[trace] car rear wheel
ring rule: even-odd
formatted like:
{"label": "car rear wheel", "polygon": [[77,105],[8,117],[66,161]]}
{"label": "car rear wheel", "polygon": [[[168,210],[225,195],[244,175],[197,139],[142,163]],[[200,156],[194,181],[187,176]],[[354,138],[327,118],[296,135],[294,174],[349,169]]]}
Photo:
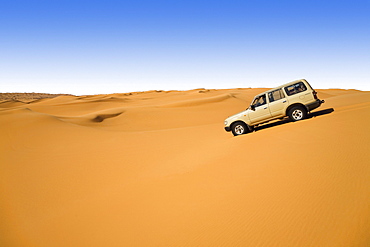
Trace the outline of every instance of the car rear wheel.
{"label": "car rear wheel", "polygon": [[295,106],[290,109],[288,114],[290,119],[290,120],[294,121],[298,121],[303,119],[306,118],[307,114],[307,110],[300,106]]}
{"label": "car rear wheel", "polygon": [[235,136],[244,134],[248,132],[248,128],[246,124],[242,122],[236,122],[238,123],[234,123],[231,128],[233,135]]}

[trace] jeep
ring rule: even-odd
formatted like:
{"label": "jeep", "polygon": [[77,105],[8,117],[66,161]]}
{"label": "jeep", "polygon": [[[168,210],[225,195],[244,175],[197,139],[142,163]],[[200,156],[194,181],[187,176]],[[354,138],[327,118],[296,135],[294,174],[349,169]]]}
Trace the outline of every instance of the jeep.
{"label": "jeep", "polygon": [[226,131],[232,132],[234,136],[252,132],[256,126],[270,121],[287,117],[292,121],[298,121],[306,118],[309,112],[319,107],[324,101],[317,98],[317,93],[305,79],[300,80],[294,81],[269,90],[255,96],[250,106],[246,110],[229,117],[224,122]]}

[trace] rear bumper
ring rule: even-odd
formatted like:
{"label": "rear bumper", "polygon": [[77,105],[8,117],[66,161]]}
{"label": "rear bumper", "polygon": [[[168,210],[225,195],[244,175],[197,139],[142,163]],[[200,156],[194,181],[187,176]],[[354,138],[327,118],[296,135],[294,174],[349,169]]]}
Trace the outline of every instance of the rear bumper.
{"label": "rear bumper", "polygon": [[314,102],[306,105],[306,108],[309,110],[307,111],[311,111],[317,108],[323,103],[326,101],[318,99]]}

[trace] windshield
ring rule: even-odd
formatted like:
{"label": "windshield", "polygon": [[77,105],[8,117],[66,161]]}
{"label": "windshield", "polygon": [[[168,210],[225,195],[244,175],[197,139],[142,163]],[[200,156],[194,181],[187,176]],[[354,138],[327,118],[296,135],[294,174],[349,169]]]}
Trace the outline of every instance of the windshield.
{"label": "windshield", "polygon": [[251,105],[255,107],[256,107],[266,104],[266,96],[264,93],[263,95],[257,96],[253,101]]}

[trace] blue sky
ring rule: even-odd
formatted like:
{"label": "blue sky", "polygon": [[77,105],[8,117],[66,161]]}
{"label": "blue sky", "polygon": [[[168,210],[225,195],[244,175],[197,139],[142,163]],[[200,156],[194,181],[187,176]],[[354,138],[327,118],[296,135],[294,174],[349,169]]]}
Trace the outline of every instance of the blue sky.
{"label": "blue sky", "polygon": [[138,0],[134,1],[60,0],[0,0],[0,92],[33,92],[87,94],[112,93],[151,90],[184,90],[198,88],[272,87],[304,77],[316,88],[351,88],[370,91],[370,0],[334,1],[292,1],[190,0]]}

